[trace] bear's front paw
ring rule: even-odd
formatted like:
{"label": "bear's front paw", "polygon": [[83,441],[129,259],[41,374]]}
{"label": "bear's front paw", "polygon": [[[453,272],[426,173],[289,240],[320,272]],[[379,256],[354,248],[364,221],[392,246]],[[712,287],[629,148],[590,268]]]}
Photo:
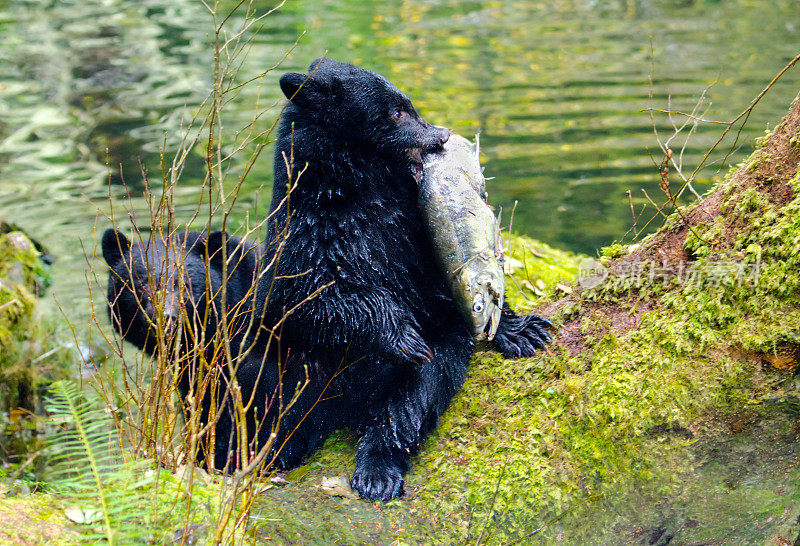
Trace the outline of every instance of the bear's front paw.
{"label": "bear's front paw", "polygon": [[404,494],[404,482],[402,470],[393,465],[362,464],[357,466],[353,477],[350,482],[351,488],[366,500],[387,502]]}
{"label": "bear's front paw", "polygon": [[496,348],[503,353],[504,358],[517,358],[533,356],[538,349],[542,349],[551,338],[548,329],[553,328],[553,324],[549,321],[534,314],[518,317],[509,307],[504,306],[498,330],[493,341]]}
{"label": "bear's front paw", "polygon": [[431,361],[433,355],[431,350],[415,327],[410,324],[405,324],[395,344],[393,352],[399,360],[411,363],[418,364]]}

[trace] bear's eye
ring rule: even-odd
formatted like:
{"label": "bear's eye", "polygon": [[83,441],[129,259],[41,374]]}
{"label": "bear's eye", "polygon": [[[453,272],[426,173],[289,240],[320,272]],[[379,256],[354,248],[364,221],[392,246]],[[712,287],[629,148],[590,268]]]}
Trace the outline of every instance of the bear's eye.
{"label": "bear's eye", "polygon": [[404,113],[403,110],[399,109],[400,108],[396,108],[392,111],[391,116],[395,121],[402,119]]}

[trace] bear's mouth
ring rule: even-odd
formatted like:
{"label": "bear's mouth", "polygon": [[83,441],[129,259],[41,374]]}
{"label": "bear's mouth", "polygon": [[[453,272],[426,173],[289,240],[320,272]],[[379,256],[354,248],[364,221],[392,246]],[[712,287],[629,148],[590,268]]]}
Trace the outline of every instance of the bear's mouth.
{"label": "bear's mouth", "polygon": [[413,175],[416,181],[419,183],[423,170],[422,148],[409,148],[405,151],[410,161]]}

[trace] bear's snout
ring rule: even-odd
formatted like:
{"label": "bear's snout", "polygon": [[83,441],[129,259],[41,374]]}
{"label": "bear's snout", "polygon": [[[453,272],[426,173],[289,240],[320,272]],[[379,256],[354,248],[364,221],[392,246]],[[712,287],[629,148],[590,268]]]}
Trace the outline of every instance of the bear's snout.
{"label": "bear's snout", "polygon": [[144,303],[144,310],[148,317],[153,323],[157,323],[157,313],[160,313],[168,330],[174,328],[181,317],[182,307],[179,295],[174,289],[166,288],[151,297],[146,297]]}
{"label": "bear's snout", "polygon": [[439,141],[439,145],[442,146],[449,140],[450,135],[450,131],[448,129],[441,127],[443,128],[438,128],[440,129],[439,138],[438,136]]}
{"label": "bear's snout", "polygon": [[422,140],[422,152],[427,153],[440,151],[445,143],[447,142],[450,136],[450,131],[443,127],[428,125],[425,129]]}

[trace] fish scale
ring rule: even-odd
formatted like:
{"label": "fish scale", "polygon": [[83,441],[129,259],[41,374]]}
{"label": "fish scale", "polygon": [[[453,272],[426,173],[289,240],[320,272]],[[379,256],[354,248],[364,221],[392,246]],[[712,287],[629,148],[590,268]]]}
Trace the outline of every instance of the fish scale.
{"label": "fish scale", "polygon": [[460,135],[452,134],[441,151],[425,155],[419,190],[419,203],[425,225],[440,267],[445,274],[451,293],[467,323],[472,325],[474,336],[486,331],[490,340],[494,337],[500,318],[503,303],[504,281],[502,248],[499,233],[499,221],[488,204],[484,178],[480,164],[478,146]]}

